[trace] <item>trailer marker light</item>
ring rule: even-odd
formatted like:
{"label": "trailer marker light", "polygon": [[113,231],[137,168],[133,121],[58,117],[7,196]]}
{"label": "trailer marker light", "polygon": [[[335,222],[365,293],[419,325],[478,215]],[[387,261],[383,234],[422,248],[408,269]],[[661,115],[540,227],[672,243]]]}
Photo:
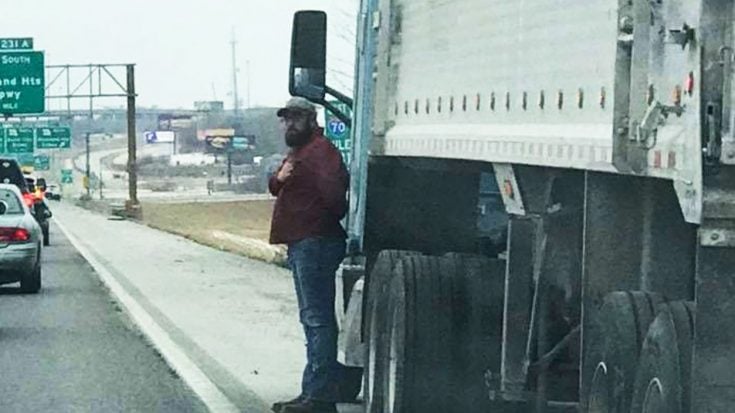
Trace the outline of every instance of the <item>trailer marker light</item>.
{"label": "trailer marker light", "polygon": [[676,159],[676,152],[672,151],[670,151],[668,155],[668,168],[671,169],[675,169],[677,164]]}
{"label": "trailer marker light", "polygon": [[694,73],[690,71],[685,82],[685,89],[686,93],[690,96],[693,94],[694,86]]}
{"label": "trailer marker light", "polygon": [[673,97],[672,95],[674,105],[678,107],[679,106],[681,106],[682,100],[682,89],[680,85],[676,85],[674,88],[673,93]]}

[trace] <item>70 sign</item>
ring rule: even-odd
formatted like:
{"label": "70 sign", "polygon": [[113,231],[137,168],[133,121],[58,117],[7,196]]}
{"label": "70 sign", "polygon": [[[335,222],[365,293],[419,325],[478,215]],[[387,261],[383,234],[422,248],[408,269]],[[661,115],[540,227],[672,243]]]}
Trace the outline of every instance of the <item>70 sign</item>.
{"label": "70 sign", "polygon": [[329,120],[328,127],[329,131],[333,136],[338,137],[342,137],[347,131],[347,125],[337,118],[333,118]]}

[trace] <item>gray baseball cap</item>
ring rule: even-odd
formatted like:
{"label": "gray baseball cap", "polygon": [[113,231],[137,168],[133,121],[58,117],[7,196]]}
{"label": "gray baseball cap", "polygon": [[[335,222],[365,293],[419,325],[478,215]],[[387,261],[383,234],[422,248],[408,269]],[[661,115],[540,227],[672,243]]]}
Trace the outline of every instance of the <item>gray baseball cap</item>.
{"label": "gray baseball cap", "polygon": [[310,114],[316,114],[316,106],[306,99],[301,97],[293,97],[288,101],[284,107],[280,108],[277,112],[277,117],[283,117],[286,113],[294,111],[302,112]]}

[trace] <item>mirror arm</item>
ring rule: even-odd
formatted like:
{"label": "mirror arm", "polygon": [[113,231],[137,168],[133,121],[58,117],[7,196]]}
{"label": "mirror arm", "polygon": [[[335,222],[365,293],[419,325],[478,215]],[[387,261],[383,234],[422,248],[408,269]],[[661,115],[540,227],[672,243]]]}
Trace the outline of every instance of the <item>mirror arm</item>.
{"label": "mirror arm", "polygon": [[321,102],[316,102],[322,105],[329,110],[341,121],[345,123],[348,128],[351,128],[352,124],[351,119],[338,108],[335,105],[325,100]]}
{"label": "mirror arm", "polygon": [[324,88],[325,92],[329,93],[342,103],[347,104],[345,105],[349,106],[351,110],[353,107],[353,99],[349,97],[334,89],[327,85],[325,85]]}

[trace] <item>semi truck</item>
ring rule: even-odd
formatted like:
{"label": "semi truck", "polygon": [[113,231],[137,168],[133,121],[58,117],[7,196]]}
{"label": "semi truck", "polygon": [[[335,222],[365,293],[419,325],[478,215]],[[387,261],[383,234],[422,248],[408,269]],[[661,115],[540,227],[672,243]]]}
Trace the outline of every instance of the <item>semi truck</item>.
{"label": "semi truck", "polygon": [[[326,13],[302,10],[294,16],[289,83],[291,93],[329,107],[328,94],[352,106],[353,142],[347,227],[350,256],[343,265],[343,277],[362,287],[362,300],[354,293],[348,313],[359,318],[358,339],[345,341],[363,355],[354,363],[364,369],[363,397],[366,412],[735,412],[735,124],[733,78],[735,51],[733,0],[361,0],[358,22],[354,97],[346,96],[326,84]],[[490,192],[503,202],[482,202]],[[487,224],[487,211],[501,218]]]}

